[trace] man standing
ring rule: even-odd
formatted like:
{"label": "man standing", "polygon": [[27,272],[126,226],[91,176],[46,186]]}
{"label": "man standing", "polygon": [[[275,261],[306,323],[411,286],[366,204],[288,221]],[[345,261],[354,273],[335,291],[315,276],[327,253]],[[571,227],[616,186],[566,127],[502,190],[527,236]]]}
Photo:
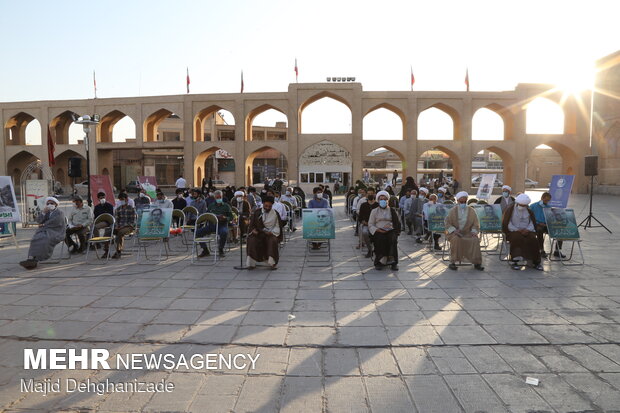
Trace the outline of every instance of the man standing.
{"label": "man standing", "polygon": [[21,266],[29,270],[36,268],[39,262],[47,259],[52,256],[55,246],[65,238],[65,216],[63,212],[58,209],[59,201],[54,197],[47,197],[45,206],[37,218],[39,226],[31,241],[27,260],[19,262]]}
{"label": "man standing", "polygon": [[474,264],[474,268],[480,271],[484,270],[482,263],[482,257],[480,247],[480,239],[479,237],[480,227],[476,212],[473,208],[467,205],[468,193],[463,191],[456,194],[458,204],[451,209],[445,221],[447,239],[450,244],[450,261],[449,268],[452,270],[457,270],[456,261],[461,261],[465,258]]}
{"label": "man standing", "polygon": [[187,186],[187,182],[186,182],[181,173],[175,183],[175,187],[178,189],[182,189],[183,191]]}
{"label": "man standing", "polygon": [[[86,247],[86,237],[93,222],[93,211],[89,206],[85,206],[81,197],[78,196],[74,198],[74,207],[69,214],[68,225],[66,232],[65,242],[70,249],[70,253],[80,253],[84,251]],[[72,238],[73,233],[78,235],[79,245],[74,242]]]}
{"label": "man standing", "polygon": [[396,187],[398,176],[399,174],[397,170],[394,170],[392,178],[392,187]]}
{"label": "man standing", "polygon": [[[124,192],[118,195],[119,201],[119,205],[115,212],[115,228],[114,230],[116,251],[112,257],[115,259],[119,259],[122,253],[124,244],[124,237],[134,231],[136,227],[136,210],[127,203],[128,196]],[[101,258],[107,258],[109,253],[109,243],[106,243],[104,249],[104,254]]]}
{"label": "man standing", "polygon": [[515,198],[511,195],[511,187],[507,185],[503,185],[502,188],[502,196],[501,196],[495,200],[494,204],[500,204],[501,209],[503,214],[503,212],[507,209],[506,208],[515,202]]}

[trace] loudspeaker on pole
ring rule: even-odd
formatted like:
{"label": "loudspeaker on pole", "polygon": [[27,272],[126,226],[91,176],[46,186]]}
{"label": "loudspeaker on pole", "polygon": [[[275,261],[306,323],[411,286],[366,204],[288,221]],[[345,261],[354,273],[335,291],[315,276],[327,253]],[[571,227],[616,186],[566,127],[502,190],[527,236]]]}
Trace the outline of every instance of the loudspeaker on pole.
{"label": "loudspeaker on pole", "polygon": [[598,156],[596,155],[591,155],[589,156],[585,156],[584,158],[585,164],[584,162],[585,170],[585,176],[597,176],[598,174]]}

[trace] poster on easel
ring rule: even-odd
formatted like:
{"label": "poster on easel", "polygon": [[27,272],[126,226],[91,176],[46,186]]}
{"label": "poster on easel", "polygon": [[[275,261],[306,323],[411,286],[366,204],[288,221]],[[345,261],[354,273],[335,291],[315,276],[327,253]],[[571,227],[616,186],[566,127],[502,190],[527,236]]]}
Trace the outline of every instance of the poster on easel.
{"label": "poster on easel", "polygon": [[11,222],[17,222],[21,221],[21,216],[19,210],[12,179],[10,176],[0,176],[0,223]]}
{"label": "poster on easel", "polygon": [[140,219],[138,234],[140,238],[168,238],[170,233],[170,228],[172,220],[172,208],[159,208],[155,207],[147,210],[143,210]]}
{"label": "poster on easel", "polygon": [[433,204],[428,206],[428,227],[429,231],[437,233],[441,233],[445,232],[445,220],[447,216],[450,211],[455,205],[451,204]]}
{"label": "poster on easel", "polygon": [[45,206],[45,199],[49,196],[53,196],[53,182],[50,180],[25,180],[26,206],[26,223],[29,225],[37,224],[37,218],[42,210]]}
{"label": "poster on easel", "polygon": [[575,215],[573,209],[551,207],[551,208],[543,208],[549,236],[554,239],[579,239],[580,237]]}
{"label": "poster on easel", "polygon": [[141,188],[145,190],[147,194],[152,200],[156,199],[157,180],[155,176],[138,176],[138,181],[140,184]]}
{"label": "poster on easel", "polygon": [[482,205],[478,204],[474,204],[476,205],[471,205],[474,209],[477,215],[479,221],[480,227],[480,231],[485,232],[502,232],[502,215],[501,206],[498,204],[486,204]]}
{"label": "poster on easel", "polygon": [[492,193],[497,174],[482,174],[476,197],[481,200],[488,200]]}

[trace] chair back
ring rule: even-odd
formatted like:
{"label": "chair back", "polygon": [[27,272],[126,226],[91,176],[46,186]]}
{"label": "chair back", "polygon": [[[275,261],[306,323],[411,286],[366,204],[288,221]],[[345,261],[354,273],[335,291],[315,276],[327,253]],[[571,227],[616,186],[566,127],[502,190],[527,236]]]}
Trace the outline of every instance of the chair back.
{"label": "chair back", "polygon": [[182,211],[185,215],[185,219],[187,222],[189,216],[191,215],[197,217],[198,215],[198,209],[192,206],[187,206],[182,209]]}
{"label": "chair back", "polygon": [[484,205],[488,204],[487,201],[483,200],[478,200],[477,204],[480,205]]}
{"label": "chair back", "polygon": [[215,214],[209,213],[204,213],[197,217],[194,228],[194,240],[202,237],[197,237],[197,233],[199,228],[208,224],[212,224],[215,225],[215,229],[214,234],[218,234],[218,220]]}
{"label": "chair back", "polygon": [[94,233],[97,224],[103,222],[107,223],[110,228],[110,234],[114,234],[115,221],[115,217],[108,213],[104,213],[95,218],[95,219],[91,227],[90,236],[90,238],[94,238]]}
{"label": "chair back", "polygon": [[239,211],[237,207],[231,206],[231,209],[234,215],[235,213],[238,217],[239,214]]}
{"label": "chair back", "polygon": [[444,204],[447,205],[453,205],[454,203],[455,202],[451,200],[448,200],[444,201]]}
{"label": "chair back", "polygon": [[287,208],[288,209],[292,210],[293,208],[292,204],[290,202],[286,201],[281,201],[281,203],[285,205]]}
{"label": "chair back", "polygon": [[299,207],[301,208],[303,206],[302,204],[302,200],[301,196],[297,195],[294,195],[294,196],[296,199]]}
{"label": "chair back", "polygon": [[178,222],[177,226],[178,228],[182,228],[184,226],[185,222],[185,215],[183,211],[178,209],[173,209],[172,214],[173,219],[173,223]]}

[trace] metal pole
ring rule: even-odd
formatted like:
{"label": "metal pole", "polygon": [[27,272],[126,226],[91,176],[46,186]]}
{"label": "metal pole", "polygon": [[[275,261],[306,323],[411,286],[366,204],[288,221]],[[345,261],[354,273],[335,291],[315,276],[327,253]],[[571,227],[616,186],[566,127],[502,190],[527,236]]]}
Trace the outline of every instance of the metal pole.
{"label": "metal pole", "polygon": [[86,155],[87,189],[87,202],[89,207],[92,207],[91,187],[90,176],[90,167],[89,144],[89,131],[90,127],[85,131],[86,137],[85,135]]}

